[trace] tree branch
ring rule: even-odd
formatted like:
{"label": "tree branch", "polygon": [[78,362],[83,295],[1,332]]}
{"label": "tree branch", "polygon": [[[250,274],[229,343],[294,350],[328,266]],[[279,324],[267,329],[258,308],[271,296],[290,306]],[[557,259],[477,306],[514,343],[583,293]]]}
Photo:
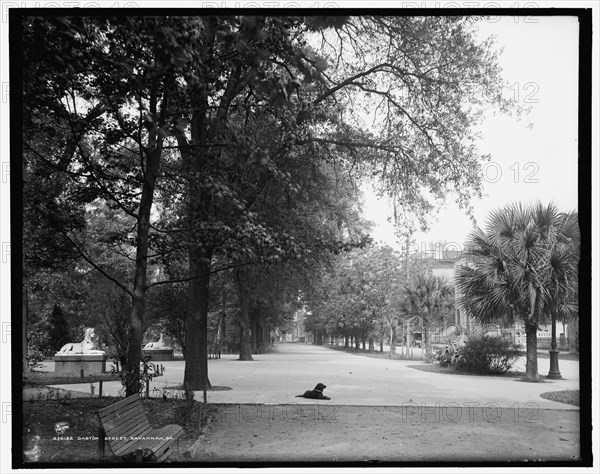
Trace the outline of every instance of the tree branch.
{"label": "tree branch", "polygon": [[190,277],[178,279],[167,280],[155,282],[147,286],[146,289],[149,289],[155,286],[166,284],[182,283],[198,279],[206,276],[212,274],[231,269],[248,265],[253,265],[259,262],[253,261],[238,264],[230,265],[214,270],[212,270],[207,273]]}
{"label": "tree branch", "polygon": [[80,245],[78,245],[76,241],[68,235],[69,234],[61,230],[61,232],[75,247],[78,251],[82,258],[105,277],[114,283],[131,297],[133,297],[133,293],[122,283],[103,269],[90,258],[83,250]]}

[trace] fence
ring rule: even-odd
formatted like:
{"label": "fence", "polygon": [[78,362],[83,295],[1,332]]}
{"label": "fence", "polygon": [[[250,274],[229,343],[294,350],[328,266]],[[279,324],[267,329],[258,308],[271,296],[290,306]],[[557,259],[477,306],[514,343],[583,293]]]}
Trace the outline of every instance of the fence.
{"label": "fence", "polygon": [[[519,345],[525,347],[526,343],[526,337],[524,332],[497,328],[491,327],[475,327],[466,332],[467,338],[471,339],[480,337],[487,334],[488,335],[500,337],[510,340],[514,343]],[[430,333],[430,342],[433,344],[446,344],[449,342],[457,340],[460,337],[456,331],[449,328],[450,330],[439,331]],[[537,346],[538,350],[547,350],[551,349],[551,344],[552,338],[549,336],[537,336]],[[569,338],[564,335],[556,337],[557,349],[564,351],[569,351]]]}
{"label": "fence", "polygon": [[[551,345],[552,337],[541,337],[537,336],[537,346],[538,350],[541,349],[550,349]],[[564,337],[557,337],[556,339],[557,345],[557,349],[564,351],[569,351],[569,342],[568,337],[562,336]]]}

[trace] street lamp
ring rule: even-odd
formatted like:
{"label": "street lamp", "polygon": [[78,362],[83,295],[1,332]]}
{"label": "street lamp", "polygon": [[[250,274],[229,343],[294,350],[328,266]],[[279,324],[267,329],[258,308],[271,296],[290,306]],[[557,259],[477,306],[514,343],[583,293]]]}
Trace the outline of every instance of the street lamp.
{"label": "street lamp", "polygon": [[556,332],[556,311],[552,311],[551,343],[551,349],[549,350],[550,358],[550,368],[548,373],[547,378],[552,379],[561,379],[562,377],[559,368],[558,353],[561,352],[557,349]]}

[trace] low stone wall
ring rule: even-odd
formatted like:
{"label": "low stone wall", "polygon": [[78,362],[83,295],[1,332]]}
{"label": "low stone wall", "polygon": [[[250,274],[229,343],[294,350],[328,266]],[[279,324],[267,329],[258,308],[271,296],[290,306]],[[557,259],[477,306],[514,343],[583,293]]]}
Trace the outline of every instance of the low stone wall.
{"label": "low stone wall", "polygon": [[106,361],[108,357],[106,354],[69,354],[67,355],[55,355],[54,359],[55,365],[55,373],[75,375],[80,375],[83,369],[84,376],[101,374],[106,372]]}
{"label": "low stone wall", "polygon": [[151,362],[160,361],[169,361],[174,360],[174,351],[171,347],[171,349],[142,349],[142,355],[151,357]]}

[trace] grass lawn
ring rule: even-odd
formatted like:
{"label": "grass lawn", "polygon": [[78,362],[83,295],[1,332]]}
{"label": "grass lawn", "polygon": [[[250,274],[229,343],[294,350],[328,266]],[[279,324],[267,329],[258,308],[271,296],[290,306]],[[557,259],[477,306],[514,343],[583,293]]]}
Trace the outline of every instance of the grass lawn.
{"label": "grass lawn", "polygon": [[539,395],[545,399],[559,402],[576,406],[580,406],[580,390],[565,390],[561,391],[546,392]]}
{"label": "grass lawn", "polygon": [[470,372],[456,370],[455,368],[451,367],[443,367],[436,363],[434,364],[428,364],[410,365],[407,367],[427,372],[447,374],[462,375],[488,376],[501,377],[511,377],[511,378],[524,376],[526,372],[516,371],[508,371],[503,374],[478,374]]}
{"label": "grass lawn", "polygon": [[57,374],[53,372],[34,371],[36,370],[23,374],[23,386],[37,386],[54,385],[69,384],[103,381],[116,381],[120,380],[118,374],[112,374],[108,373],[84,376],[83,382],[78,375]]}

